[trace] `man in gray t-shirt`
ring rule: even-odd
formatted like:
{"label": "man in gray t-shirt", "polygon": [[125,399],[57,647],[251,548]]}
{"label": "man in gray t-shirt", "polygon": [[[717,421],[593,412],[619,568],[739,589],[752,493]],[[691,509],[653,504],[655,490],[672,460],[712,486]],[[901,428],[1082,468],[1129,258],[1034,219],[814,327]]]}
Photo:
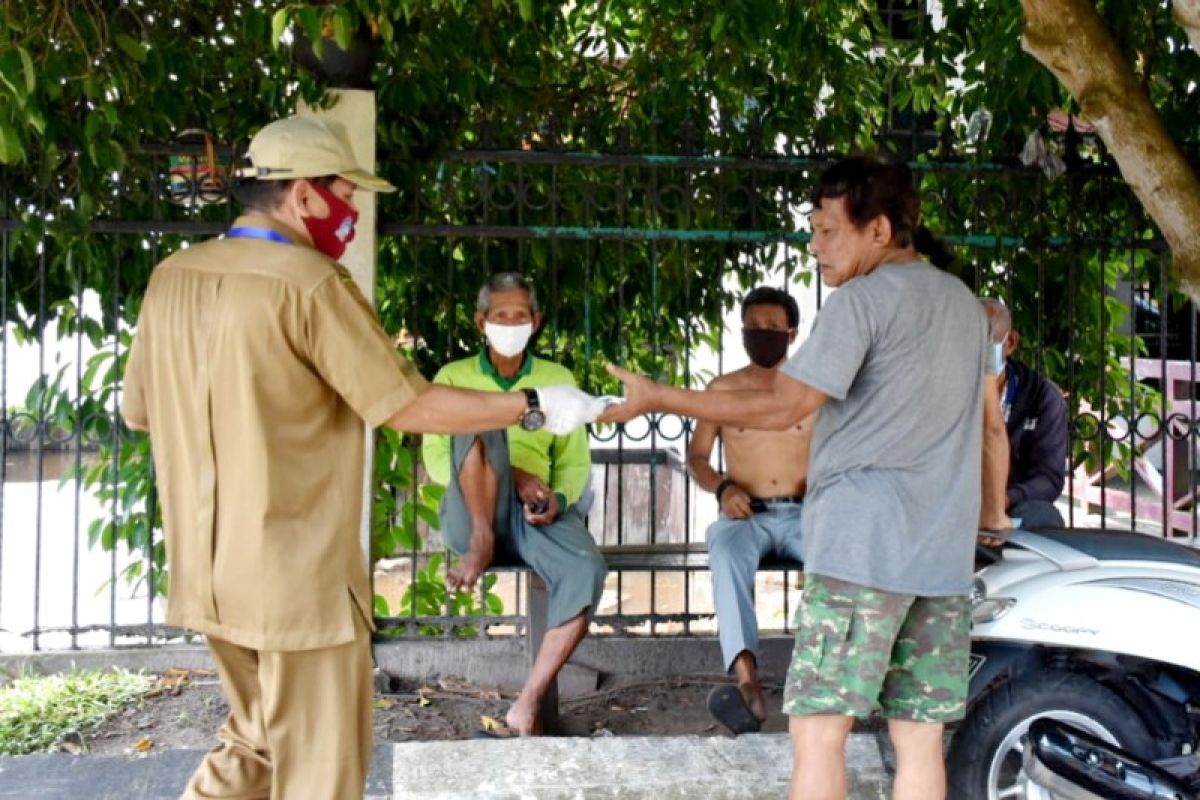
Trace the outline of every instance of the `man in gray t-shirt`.
{"label": "man in gray t-shirt", "polygon": [[813,435],[807,499],[804,514],[806,571],[889,592],[925,596],[967,595],[970,589],[976,527],[979,521],[984,370],[989,342],[987,322],[976,298],[959,280],[923,262],[889,264],[838,288],[823,306],[810,336],[781,370],[831,398],[819,411]]}
{"label": "man in gray t-shirt", "polygon": [[961,718],[967,695],[970,616],[968,598],[976,529],[1011,527],[1003,511],[1008,442],[996,392],[987,390],[987,321],[978,302],[958,280],[923,261],[921,252],[937,267],[954,258],[918,222],[919,201],[910,171],[905,165],[865,155],[840,161],[822,175],[813,194],[812,249],[825,284],[837,288],[818,315],[812,334],[767,390],[700,392],[661,386],[619,368],[609,369],[625,383],[625,402],[603,413],[600,422],[621,422],[652,410],[682,414],[724,425],[783,430],[819,409],[813,437],[807,499],[803,518],[807,580],[796,618],[796,641],[784,696],[793,746],[792,800],[845,800],[847,788],[843,746],[855,719],[882,710],[898,757],[892,800],[945,800],[946,784],[942,752],[943,723]]}

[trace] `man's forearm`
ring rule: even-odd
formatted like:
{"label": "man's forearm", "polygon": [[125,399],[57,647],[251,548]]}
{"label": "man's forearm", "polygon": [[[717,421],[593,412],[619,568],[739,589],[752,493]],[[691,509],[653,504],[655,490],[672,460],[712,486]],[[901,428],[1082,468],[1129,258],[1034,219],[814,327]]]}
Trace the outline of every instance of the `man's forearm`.
{"label": "man's forearm", "polygon": [[994,519],[1004,514],[1006,505],[1006,489],[1009,461],[1009,444],[1006,429],[1001,425],[987,425],[984,430],[983,443],[982,486],[982,509],[981,518],[985,520]]}
{"label": "man's forearm", "polygon": [[697,486],[710,493],[714,493],[724,477],[712,467],[707,455],[702,460],[698,455],[689,458],[688,464],[690,473]]}
{"label": "man's forearm", "polygon": [[397,430],[415,433],[459,434],[502,429],[517,423],[526,408],[526,397],[522,392],[482,392],[435,384],[390,418],[386,425]]}

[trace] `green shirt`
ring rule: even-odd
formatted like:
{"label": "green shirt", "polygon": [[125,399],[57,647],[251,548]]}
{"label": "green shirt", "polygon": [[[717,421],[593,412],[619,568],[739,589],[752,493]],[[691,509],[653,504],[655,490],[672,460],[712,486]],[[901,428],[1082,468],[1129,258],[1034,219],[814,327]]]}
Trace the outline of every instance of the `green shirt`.
{"label": "green shirt", "polygon": [[[537,476],[544,481],[558,494],[562,510],[578,501],[590,477],[591,462],[587,431],[584,426],[565,436],[556,436],[544,430],[527,431],[515,424],[507,429],[511,465]],[[434,378],[434,383],[483,391],[511,391],[565,384],[576,385],[572,373],[559,364],[527,355],[518,374],[512,379],[503,378],[496,372],[485,351],[477,355],[446,364]],[[422,456],[427,471],[432,481],[444,485],[449,482],[451,475],[451,436],[438,434],[428,434],[423,437]]]}

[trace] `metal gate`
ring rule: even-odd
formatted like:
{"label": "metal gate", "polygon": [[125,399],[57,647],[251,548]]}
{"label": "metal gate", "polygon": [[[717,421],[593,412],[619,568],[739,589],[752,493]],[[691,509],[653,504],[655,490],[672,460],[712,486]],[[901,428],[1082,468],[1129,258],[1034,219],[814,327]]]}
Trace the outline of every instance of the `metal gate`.
{"label": "metal gate", "polygon": [[[537,285],[548,315],[536,352],[569,365],[585,389],[605,389],[603,362],[617,360],[667,379],[701,384],[723,366],[722,322],[743,291],[765,279],[784,283],[815,311],[823,293],[806,252],[808,192],[828,157],[767,148],[741,155],[700,152],[685,131],[656,138],[679,144],[663,152],[635,152],[618,137],[612,153],[574,152],[535,133],[522,141],[452,152],[408,170],[414,179],[380,206],[379,308],[382,320],[426,373],[481,346],[471,321],[474,294],[487,274],[510,269],[527,273]],[[0,301],[8,320],[0,340],[0,403],[4,408],[0,508],[0,650],[153,644],[181,635],[162,626],[163,556],[146,441],[118,423],[119,371],[142,289],[153,265],[171,250],[223,231],[234,215],[219,186],[204,183],[205,147],[149,144],[110,187],[126,198],[115,217],[95,217],[73,203],[70,185],[54,176],[35,186],[0,175]],[[1006,300],[1025,339],[1019,356],[1058,382],[1069,403],[1071,463],[1062,502],[1071,523],[1128,528],[1196,543],[1196,312],[1169,290],[1169,253],[1112,166],[1078,161],[1058,180],[1021,165],[933,159],[914,162],[928,224],[958,247],[963,279],[977,292]],[[436,531],[436,490],[425,489],[413,441],[383,436],[374,520],[383,566],[377,610],[387,635],[488,636],[510,633],[526,605],[515,582],[500,580],[469,601],[438,595],[441,543]],[[692,486],[682,466],[691,425],[675,417],[659,417],[593,435],[595,504],[588,523],[600,543],[700,545],[714,502]],[[713,630],[705,576],[615,574],[596,624],[601,631],[666,635]],[[796,590],[787,579],[759,585],[774,605],[761,609],[766,626],[786,627]]]}

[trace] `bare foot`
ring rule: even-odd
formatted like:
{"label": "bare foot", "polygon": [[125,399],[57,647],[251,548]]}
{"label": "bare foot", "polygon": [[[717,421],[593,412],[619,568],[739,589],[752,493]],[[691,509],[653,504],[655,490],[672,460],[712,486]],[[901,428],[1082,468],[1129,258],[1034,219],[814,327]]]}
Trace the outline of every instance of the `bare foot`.
{"label": "bare foot", "polygon": [[506,725],[517,732],[521,736],[540,736],[543,732],[540,715],[537,707],[537,703],[526,700],[522,694],[510,708],[506,716]]}
{"label": "bare foot", "polygon": [[481,575],[491,563],[493,555],[489,548],[487,551],[472,546],[453,568],[448,570],[446,577],[446,586],[452,590],[472,590]]}
{"label": "bare foot", "polygon": [[739,690],[745,699],[752,714],[760,723],[765,723],[768,716],[765,699],[765,695],[763,690],[761,684],[756,683],[752,684],[739,684]]}

